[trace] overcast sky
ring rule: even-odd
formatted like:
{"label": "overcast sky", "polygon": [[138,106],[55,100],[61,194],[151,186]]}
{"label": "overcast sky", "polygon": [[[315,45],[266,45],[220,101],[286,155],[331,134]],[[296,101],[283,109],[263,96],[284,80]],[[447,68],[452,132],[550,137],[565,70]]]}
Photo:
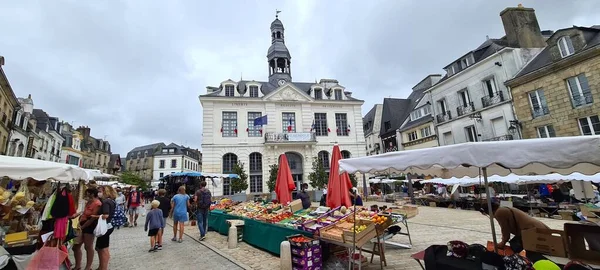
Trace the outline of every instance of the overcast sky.
{"label": "overcast sky", "polygon": [[93,137],[109,139],[113,152],[123,156],[134,147],[157,142],[173,142],[199,148],[202,134],[202,109],[197,97],[204,93],[207,85],[215,86],[227,79],[239,80],[241,75],[245,79],[265,80],[267,76],[266,52],[270,44],[269,27],[277,9],[283,10],[280,16],[286,29],[286,44],[292,55],[292,80],[310,82],[323,78],[335,78],[358,98],[364,99],[363,113],[387,96],[405,98],[413,86],[428,74],[443,72],[442,67],[480,45],[487,37],[500,38],[504,33],[499,14],[505,7],[520,4],[535,8],[540,28],[554,30],[574,25],[589,26],[600,23],[600,6],[597,0],[575,1],[550,0],[538,1],[464,1],[460,0],[418,1],[397,0],[347,1],[298,0],[294,1],[239,0],[222,1],[132,0],[126,1],[60,0],[20,1],[0,0],[0,54],[6,58],[4,69],[16,95],[23,98],[31,93],[36,107],[76,126],[85,125],[90,126]]}

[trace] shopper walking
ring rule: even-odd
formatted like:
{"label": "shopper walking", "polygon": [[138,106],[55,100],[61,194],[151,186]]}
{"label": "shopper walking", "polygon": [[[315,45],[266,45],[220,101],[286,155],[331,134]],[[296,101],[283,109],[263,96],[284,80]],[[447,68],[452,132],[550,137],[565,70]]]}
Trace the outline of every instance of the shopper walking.
{"label": "shopper walking", "polygon": [[112,225],[112,221],[116,210],[116,204],[115,200],[117,196],[116,191],[110,186],[102,186],[98,195],[99,198],[101,198],[102,204],[100,215],[94,216],[106,220],[108,229],[105,234],[97,238],[95,248],[98,254],[99,260],[99,266],[98,270],[108,270],[108,266],[110,258],[109,246],[110,240],[110,236],[114,229]]}
{"label": "shopper walking", "polygon": [[157,241],[161,234],[161,230],[165,225],[162,210],[158,208],[161,203],[157,200],[153,200],[151,203],[151,210],[147,213],[144,228],[145,231],[148,231],[148,235],[150,238],[150,248],[147,252],[153,252],[159,250]]}
{"label": "shopper walking", "polygon": [[132,189],[127,198],[127,205],[129,217],[129,226],[137,226],[137,221],[139,213],[139,207],[144,205],[142,202],[143,197],[142,194],[141,189],[136,189],[136,187],[132,187]]}
{"label": "shopper walking", "polygon": [[[172,208],[170,215],[173,219],[173,231],[174,235],[171,241],[177,241],[180,243],[183,241],[184,223],[188,221],[188,214],[187,209],[191,206],[189,201],[190,197],[185,192],[185,186],[179,186],[178,193],[172,198],[171,203]],[[179,230],[179,238],[177,238],[177,233]]]}
{"label": "shopper walking", "polygon": [[200,241],[204,240],[206,235],[208,222],[207,221],[208,216],[212,202],[212,198],[211,193],[206,187],[207,183],[205,181],[201,181],[200,185],[200,189],[195,193],[194,201],[196,204],[197,212],[196,210],[197,223],[200,233]]}
{"label": "shopper walking", "polygon": [[171,209],[171,204],[170,200],[166,197],[166,190],[161,188],[158,192],[158,196],[157,201],[159,201],[159,209],[161,209],[163,215],[164,225],[161,229],[161,232],[157,240],[158,244],[158,250],[162,249],[164,230],[166,223],[168,217]]}
{"label": "shopper walking", "polygon": [[120,229],[120,227],[124,226],[127,221],[127,218],[125,212],[125,208],[126,198],[124,194],[122,192],[120,188],[116,188],[117,195],[116,199],[115,197],[116,209],[114,215],[111,222],[113,227],[117,229]]}
{"label": "shopper walking", "polygon": [[81,270],[82,256],[81,246],[84,245],[86,252],[86,263],[85,270],[91,270],[94,257],[94,248],[93,248],[95,237],[94,232],[98,219],[91,216],[98,214],[101,208],[102,204],[98,197],[98,190],[95,188],[88,188],[85,193],[87,201],[84,212],[80,217],[79,226],[81,233],[76,240],[73,248],[75,260],[75,267],[72,269]]}

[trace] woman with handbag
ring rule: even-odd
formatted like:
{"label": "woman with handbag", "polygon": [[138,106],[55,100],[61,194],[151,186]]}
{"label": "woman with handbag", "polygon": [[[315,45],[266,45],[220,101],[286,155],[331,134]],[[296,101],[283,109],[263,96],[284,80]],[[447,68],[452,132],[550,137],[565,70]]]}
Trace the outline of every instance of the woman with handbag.
{"label": "woman with handbag", "polygon": [[84,245],[86,252],[86,265],[85,270],[91,270],[94,257],[94,242],[95,238],[94,231],[99,219],[92,217],[100,211],[102,204],[98,197],[98,190],[95,188],[87,188],[85,194],[87,201],[83,214],[79,217],[79,227],[81,232],[73,247],[75,262],[75,267],[72,269],[81,270],[82,256],[81,246]]}
{"label": "woman with handbag", "polygon": [[115,199],[117,198],[117,194],[115,190],[110,186],[101,186],[98,196],[102,201],[102,206],[100,210],[99,215],[95,215],[92,217],[99,218],[106,220],[108,230],[101,236],[97,238],[95,248],[98,254],[99,260],[99,270],[108,270],[108,266],[110,258],[109,246],[110,240],[110,236],[114,229],[112,223],[116,208],[116,204]]}

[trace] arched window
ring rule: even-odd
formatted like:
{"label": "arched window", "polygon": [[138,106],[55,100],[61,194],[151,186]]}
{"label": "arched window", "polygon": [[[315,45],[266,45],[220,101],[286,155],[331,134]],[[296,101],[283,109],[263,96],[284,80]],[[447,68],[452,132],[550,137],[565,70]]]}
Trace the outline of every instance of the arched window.
{"label": "arched window", "polygon": [[346,150],[342,150],[341,153],[342,159],[346,159],[351,157],[351,153],[350,152]]}
{"label": "arched window", "polygon": [[[233,169],[238,160],[237,155],[236,155],[232,153],[228,153],[223,156],[222,165],[223,163],[222,173],[225,174],[229,174],[233,173]],[[229,178],[224,178],[223,181],[223,195],[230,195],[234,194],[232,192],[230,182],[231,184],[231,179]]]}
{"label": "arched window", "polygon": [[329,161],[329,153],[326,151],[320,151],[318,154],[318,159],[323,163],[323,167],[327,170],[329,170],[330,166]]}
{"label": "arched window", "polygon": [[261,193],[263,192],[262,157],[261,153],[254,152],[249,155],[249,184],[251,193]]}
{"label": "arched window", "polygon": [[233,173],[233,170],[234,166],[237,162],[237,155],[236,155],[232,153],[228,153],[223,156],[222,165],[223,163],[222,172],[224,174],[229,174]]}

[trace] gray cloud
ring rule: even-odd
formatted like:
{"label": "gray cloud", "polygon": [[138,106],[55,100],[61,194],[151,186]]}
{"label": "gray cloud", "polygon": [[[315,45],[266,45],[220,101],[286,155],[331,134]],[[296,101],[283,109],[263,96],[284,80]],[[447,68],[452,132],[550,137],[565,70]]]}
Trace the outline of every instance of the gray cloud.
{"label": "gray cloud", "polygon": [[[5,70],[16,94],[21,97],[32,93],[36,107],[75,125],[89,125],[95,137],[107,137],[116,152],[123,154],[136,146],[160,141],[182,143],[195,147],[200,147],[202,130],[202,109],[196,97],[209,85],[218,85],[222,80],[238,78],[264,80],[267,72],[265,55],[270,42],[268,29],[276,8],[283,10],[281,18],[286,28],[286,43],[292,55],[294,81],[309,81],[322,78],[336,78],[359,98],[365,99],[364,112],[387,96],[406,97],[413,85],[429,73],[441,73],[443,66],[482,43],[487,35],[500,38],[503,34],[499,13],[508,3],[504,1],[317,1],[221,1],[216,3],[205,1],[39,1],[3,1],[3,14],[0,18],[0,54],[6,57]],[[600,9],[594,0],[566,2],[557,0],[542,1],[522,1],[523,5],[535,8],[541,28],[554,30],[570,26],[600,24]]]}

